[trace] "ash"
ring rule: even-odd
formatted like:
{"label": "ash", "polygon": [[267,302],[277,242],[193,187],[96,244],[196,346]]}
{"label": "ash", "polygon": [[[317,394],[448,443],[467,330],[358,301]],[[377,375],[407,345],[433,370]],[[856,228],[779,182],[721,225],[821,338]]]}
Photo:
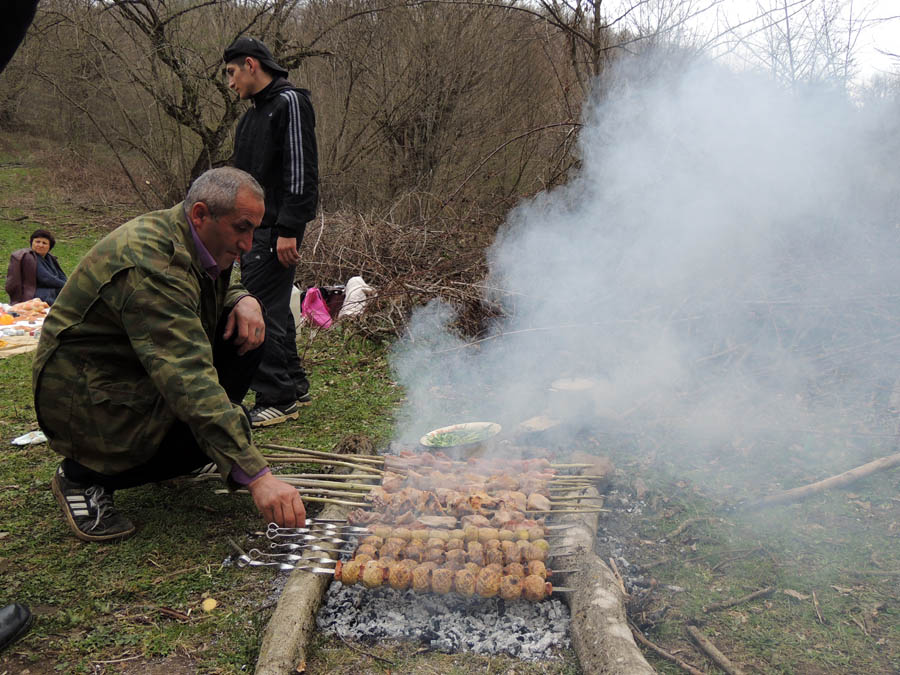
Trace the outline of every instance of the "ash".
{"label": "ash", "polygon": [[569,646],[569,610],[565,603],[555,598],[535,603],[522,600],[509,602],[499,599],[466,598],[451,594],[443,596],[417,593],[410,590],[401,592],[385,587],[370,590],[360,585],[346,586],[336,580],[330,585],[317,618],[317,625],[323,631],[336,634],[343,638],[371,643],[383,639],[419,641],[435,650],[443,652],[474,652],[480,654],[506,654],[528,660],[553,658],[558,650]]}

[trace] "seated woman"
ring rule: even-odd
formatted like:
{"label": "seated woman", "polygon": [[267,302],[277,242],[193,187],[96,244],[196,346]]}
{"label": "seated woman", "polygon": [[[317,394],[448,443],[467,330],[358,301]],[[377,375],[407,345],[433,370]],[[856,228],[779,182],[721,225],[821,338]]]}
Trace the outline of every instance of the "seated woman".
{"label": "seated woman", "polygon": [[61,268],[56,257],[49,253],[55,244],[55,238],[48,230],[38,229],[30,235],[30,248],[14,251],[10,258],[6,281],[6,289],[12,304],[38,298],[52,305],[59,291],[65,284],[67,277]]}

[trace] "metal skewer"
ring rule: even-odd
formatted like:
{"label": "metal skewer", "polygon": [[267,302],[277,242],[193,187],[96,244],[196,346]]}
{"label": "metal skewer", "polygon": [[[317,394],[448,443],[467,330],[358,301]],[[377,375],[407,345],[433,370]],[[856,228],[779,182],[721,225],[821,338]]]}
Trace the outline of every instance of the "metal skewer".
{"label": "metal skewer", "polygon": [[[338,535],[359,533],[357,534],[370,533],[368,528],[347,525],[345,521],[324,521],[320,520],[316,521],[307,520],[307,525],[320,526],[323,534]],[[274,523],[270,523],[266,531],[266,536],[270,539],[282,537],[287,537],[311,534],[315,534],[317,530],[312,527],[298,528],[283,528]]]}
{"label": "metal skewer", "polygon": [[[349,541],[340,537],[332,536],[323,536],[316,534],[307,534],[301,533],[296,535],[278,534],[268,537],[271,540],[276,539],[286,539],[293,540],[282,545],[289,545],[304,548],[310,547],[315,544],[338,544],[343,545],[349,543]],[[279,544],[272,544],[273,547]]]}
{"label": "metal skewer", "polygon": [[295,563],[301,562],[304,563],[321,565],[328,564],[334,564],[336,561],[330,558],[307,558],[301,555],[289,553],[266,553],[258,549],[251,549],[248,554],[248,558],[255,560],[262,560]]}
{"label": "metal skewer", "polygon": [[300,570],[316,574],[322,574],[333,575],[334,571],[333,569],[314,567],[308,567],[300,565],[295,565],[285,562],[268,561],[252,559],[246,556],[238,556],[238,567],[266,567],[275,568],[279,571],[287,571]]}
{"label": "metal skewer", "polygon": [[314,551],[330,553],[343,553],[343,549],[333,549],[311,544],[283,543],[274,543],[274,542],[269,545],[269,549],[284,551],[298,551],[302,550],[309,551]]}

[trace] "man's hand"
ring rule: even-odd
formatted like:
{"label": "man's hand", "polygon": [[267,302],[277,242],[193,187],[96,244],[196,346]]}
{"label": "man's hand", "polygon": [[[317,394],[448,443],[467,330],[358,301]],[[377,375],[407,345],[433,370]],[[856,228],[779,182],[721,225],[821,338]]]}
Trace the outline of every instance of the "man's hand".
{"label": "man's hand", "polygon": [[291,528],[304,526],[306,518],[305,508],[296,488],[280,480],[270,473],[266,473],[250,483],[248,487],[258,510],[266,522],[274,522],[281,527]]}
{"label": "man's hand", "polygon": [[279,236],[277,240],[276,249],[278,259],[281,265],[287,268],[297,264],[300,258],[297,248],[297,241],[295,237],[283,237]]}
{"label": "man's hand", "polygon": [[234,336],[234,343],[237,348],[237,354],[242,355],[260,346],[265,341],[265,323],[259,302],[253,297],[248,295],[241,298],[228,315],[223,337],[227,340]]}

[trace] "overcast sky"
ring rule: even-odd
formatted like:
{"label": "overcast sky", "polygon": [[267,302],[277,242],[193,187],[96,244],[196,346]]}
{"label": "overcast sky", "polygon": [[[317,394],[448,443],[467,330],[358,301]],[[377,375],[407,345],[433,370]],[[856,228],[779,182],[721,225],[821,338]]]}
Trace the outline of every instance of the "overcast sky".
{"label": "overcast sky", "polygon": [[[871,74],[875,72],[887,72],[900,70],[900,59],[879,53],[885,51],[900,55],[900,2],[896,0],[871,0],[866,7],[870,12],[869,19],[878,22],[873,24],[864,37],[864,44],[860,51],[860,64],[867,74]],[[876,21],[880,19],[890,19],[885,21]]]}
{"label": "overcast sky", "polygon": [[[900,0],[843,0],[846,19],[852,14],[855,25],[866,25],[860,36],[856,52],[860,79],[867,79],[878,72],[900,72],[900,60],[880,52],[900,53]],[[680,6],[683,11],[697,12],[696,16],[688,22],[690,28],[705,34],[707,38],[731,26],[739,25],[761,14],[760,8],[771,9],[780,5],[784,0],[684,0]],[[652,0],[644,4],[637,4],[632,0],[617,0],[618,4],[610,3],[607,7],[610,16],[618,16],[632,9],[628,14],[632,26],[646,31],[656,24],[659,15],[666,12],[657,11],[659,7],[669,7],[675,0]],[[805,0],[787,0],[788,4],[797,7]],[[744,24],[742,31],[752,31],[751,24]],[[812,2],[841,2],[842,0],[812,0]]]}

